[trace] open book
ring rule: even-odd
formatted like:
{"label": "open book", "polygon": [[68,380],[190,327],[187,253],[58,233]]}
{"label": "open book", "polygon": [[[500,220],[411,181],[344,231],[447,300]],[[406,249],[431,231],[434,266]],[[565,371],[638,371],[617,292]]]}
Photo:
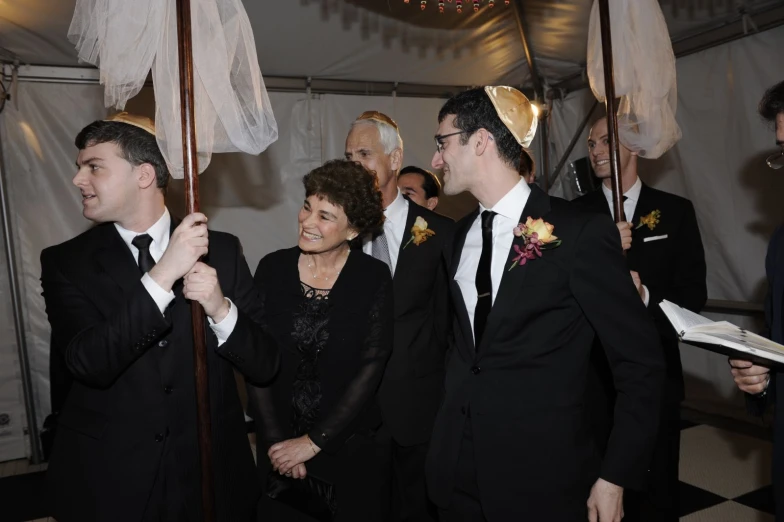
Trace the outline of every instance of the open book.
{"label": "open book", "polygon": [[681,341],[735,358],[749,360],[757,364],[770,366],[771,362],[784,364],[784,346],[725,321],[716,322],[678,306],[664,299],[659,305],[675,329]]}

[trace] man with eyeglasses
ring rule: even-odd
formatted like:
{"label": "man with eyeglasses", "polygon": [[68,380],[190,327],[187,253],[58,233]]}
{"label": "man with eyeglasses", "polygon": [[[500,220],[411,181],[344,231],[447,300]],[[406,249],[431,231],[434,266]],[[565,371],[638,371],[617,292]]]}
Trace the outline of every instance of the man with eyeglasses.
{"label": "man with eyeglasses", "polygon": [[[450,99],[440,110],[436,152],[430,165],[444,171],[444,193],[450,196],[468,190],[479,202],[479,207],[456,225],[449,279],[454,311],[443,401],[435,423],[427,465],[428,493],[441,510],[441,521],[621,521],[624,487],[641,487],[656,438],[665,367],[658,335],[627,270],[616,228],[608,216],[581,211],[576,205],[549,196],[520,177],[520,162],[536,131],[536,116],[528,99],[516,89],[502,86],[468,90]],[[596,334],[601,339],[618,391],[613,429],[603,461],[594,449],[587,424],[584,395],[591,347]]]}
{"label": "man with eyeglasses", "polygon": [[[784,402],[784,385],[780,382],[784,375],[780,369],[772,372],[766,367],[755,365],[750,361],[731,359],[730,364],[736,385],[747,394],[747,403],[751,412],[761,416],[772,402],[775,406],[773,476],[774,497],[776,504],[777,522],[784,522],[784,453],[784,410],[780,409]],[[780,226],[769,243],[766,261],[766,268],[768,283],[768,293],[765,305],[765,317],[768,336],[775,342],[784,343],[784,226]],[[784,81],[768,89],[759,104],[759,114],[769,123],[775,125],[776,135],[776,144],[780,149],[767,158],[767,165],[776,171],[784,167]]]}
{"label": "man with eyeglasses", "polygon": [[383,439],[391,437],[392,522],[435,520],[435,508],[428,502],[425,486],[424,465],[435,415],[440,402],[444,376],[444,360],[449,319],[448,293],[446,281],[445,250],[454,228],[452,220],[410,202],[398,189],[397,176],[403,162],[403,143],[397,124],[385,114],[369,110],[353,122],[346,141],[345,158],[361,164],[377,176],[385,217],[383,229],[373,237],[364,238],[363,252],[386,263],[392,272],[395,322],[393,350],[378,392],[378,400],[384,422],[377,436]]}

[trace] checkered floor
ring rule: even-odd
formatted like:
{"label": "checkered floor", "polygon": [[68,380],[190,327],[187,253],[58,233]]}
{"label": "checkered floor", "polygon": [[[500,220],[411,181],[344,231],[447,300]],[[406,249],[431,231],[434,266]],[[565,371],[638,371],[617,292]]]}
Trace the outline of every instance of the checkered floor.
{"label": "checkered floor", "polygon": [[[681,491],[681,522],[774,522],[774,512],[770,468],[772,453],[769,430],[734,421],[711,418],[684,411],[682,425],[680,469]],[[31,467],[26,461],[0,462],[0,477],[29,473],[45,469],[45,465]],[[53,522],[53,519],[42,518],[34,522]]]}
{"label": "checkered floor", "polygon": [[681,483],[681,522],[774,522],[773,494],[771,484],[772,445],[769,441],[769,435],[763,430],[741,430],[683,421],[682,425],[679,475]]}

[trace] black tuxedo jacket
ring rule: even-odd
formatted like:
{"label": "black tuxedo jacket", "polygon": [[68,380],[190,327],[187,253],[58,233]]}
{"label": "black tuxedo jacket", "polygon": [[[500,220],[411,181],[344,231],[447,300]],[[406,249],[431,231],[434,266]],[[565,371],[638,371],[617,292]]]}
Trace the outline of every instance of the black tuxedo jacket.
{"label": "black tuxedo jacket", "polygon": [[[448,296],[445,251],[454,229],[454,222],[408,200],[409,208],[405,230],[393,278],[394,310],[394,346],[378,394],[384,422],[397,442],[405,447],[429,441],[435,416],[443,394],[444,362],[450,310]],[[419,245],[408,243],[415,220],[421,216],[436,233]]]}
{"label": "black tuxedo jacket", "polygon": [[[642,283],[648,288],[649,294],[648,312],[653,319],[659,332],[666,362],[668,384],[667,395],[671,402],[680,402],[684,396],[683,375],[677,334],[658,304],[664,299],[697,313],[701,311],[707,299],[705,256],[694,208],[691,202],[685,198],[655,189],[643,184],[633,217],[627,216],[627,220],[633,223],[632,246],[627,252],[628,269],[639,272]],[[599,189],[574,201],[586,209],[611,216],[610,208],[602,190]],[[660,223],[652,230],[647,226],[636,228],[642,218],[655,210],[661,211]],[[606,360],[600,360],[605,369],[601,372],[607,376],[606,382],[611,383],[606,367]]]}
{"label": "black tuxedo jacket", "polygon": [[[776,522],[784,522],[784,473],[784,412],[780,411],[784,406],[784,372],[780,366],[771,372],[771,380],[766,394],[761,399],[754,396],[747,396],[750,412],[761,416],[771,403],[775,403],[774,428],[774,440],[773,475],[774,497],[776,501]],[[768,292],[765,305],[766,336],[777,343],[784,344],[784,225],[775,232],[769,244],[766,260],[766,271],[768,283]]]}
{"label": "black tuxedo jacket", "polygon": [[[472,329],[458,283],[454,279],[467,233],[479,210],[472,213],[458,223],[454,241],[450,284],[456,315],[446,370],[445,397],[436,420],[427,465],[429,495],[443,508],[449,504],[466,416],[470,414],[475,450],[477,479],[484,513],[488,520],[584,520],[590,488],[598,477],[623,487],[641,486],[657,431],[664,370],[658,337],[632,282],[622,256],[617,230],[607,217],[581,212],[575,205],[547,195],[534,185],[520,220],[540,217],[555,226],[554,233],[563,244],[522,266],[505,271],[479,348],[474,346]],[[595,333],[602,339],[619,392],[615,423],[609,448],[603,462],[595,451],[585,413],[584,395],[590,350]],[[513,245],[522,245],[522,238],[515,238]],[[510,248],[508,264],[515,252]]]}
{"label": "black tuxedo jacket", "polygon": [[[69,241],[44,250],[41,255],[43,293],[52,330],[51,351],[60,358],[73,379],[63,405],[47,474],[47,498],[51,515],[61,522],[140,521],[164,458],[177,458],[178,498],[186,500],[188,521],[201,520],[200,471],[197,439],[191,308],[183,297],[181,279],[173,289],[176,297],[163,316],[141,282],[141,273],[131,253],[112,223],[99,225]],[[272,378],[278,363],[278,351],[258,326],[258,298],[238,240],[229,234],[211,231],[208,263],[217,270],[222,290],[239,310],[238,322],[228,340],[219,347],[210,327],[206,326],[217,520],[231,522],[252,518],[258,491],[256,476],[233,372],[235,366],[252,381],[260,382]]]}

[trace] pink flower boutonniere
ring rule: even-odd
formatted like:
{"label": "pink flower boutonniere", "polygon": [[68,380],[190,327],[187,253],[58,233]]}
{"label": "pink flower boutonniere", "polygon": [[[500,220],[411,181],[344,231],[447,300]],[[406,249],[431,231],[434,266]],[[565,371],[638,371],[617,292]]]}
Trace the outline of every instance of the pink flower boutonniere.
{"label": "pink flower boutonniere", "polygon": [[552,234],[554,226],[539,218],[535,220],[528,216],[526,223],[519,223],[513,232],[515,236],[523,238],[523,245],[514,244],[513,248],[516,255],[513,254],[513,259],[508,271],[518,265],[525,265],[528,261],[542,256],[542,251],[560,246],[562,241]]}

